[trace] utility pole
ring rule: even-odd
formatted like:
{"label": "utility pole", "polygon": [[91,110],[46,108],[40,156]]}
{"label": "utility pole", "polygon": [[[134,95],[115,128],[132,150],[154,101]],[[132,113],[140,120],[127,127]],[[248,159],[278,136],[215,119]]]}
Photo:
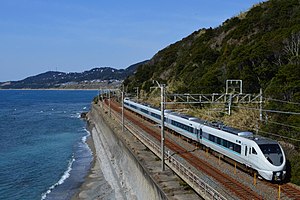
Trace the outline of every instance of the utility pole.
{"label": "utility pole", "polygon": [[138,101],[139,97],[139,87],[134,87],[135,90],[136,88],[136,98]]}
{"label": "utility pole", "polygon": [[156,81],[155,81],[157,84],[159,88],[160,86],[161,92],[161,156],[162,164],[161,162],[162,171],[166,170],[165,169],[165,165],[164,146],[165,133],[164,132],[164,118],[165,102],[165,84],[160,84]]}
{"label": "utility pole", "polygon": [[98,99],[97,104],[99,104],[99,107],[101,105],[100,100],[100,87],[98,90]]}
{"label": "utility pole", "polygon": [[122,132],[124,132],[124,84],[122,87],[122,93],[121,91],[122,97],[121,96],[122,99]]}
{"label": "utility pole", "polygon": [[104,109],[103,103],[104,105],[104,99],[103,94],[104,92],[102,88],[100,88],[101,94],[101,108]]}
{"label": "utility pole", "polygon": [[259,117],[260,121],[262,121],[262,115],[263,117],[262,112],[262,104],[263,100],[262,93],[262,88],[260,88],[260,100],[259,104],[260,102],[260,107],[259,112],[260,110]]}
{"label": "utility pole", "polygon": [[232,98],[232,94],[229,94],[228,107],[228,115],[231,115],[231,110]]}
{"label": "utility pole", "polygon": [[161,149],[162,165],[162,171],[166,170],[165,169],[165,164],[164,147],[164,141],[165,137],[164,130],[164,112],[165,108],[164,104],[166,103],[164,103],[165,97],[165,84],[161,84],[161,113]]}
{"label": "utility pole", "polygon": [[110,89],[108,90],[109,94],[109,115],[111,118],[111,98]]}

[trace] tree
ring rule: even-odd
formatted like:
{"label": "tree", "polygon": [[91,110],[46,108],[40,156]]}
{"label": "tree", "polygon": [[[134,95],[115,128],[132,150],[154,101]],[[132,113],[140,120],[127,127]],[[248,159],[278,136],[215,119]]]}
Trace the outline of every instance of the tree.
{"label": "tree", "polygon": [[300,63],[300,59],[299,55],[300,49],[300,32],[296,33],[294,33],[290,38],[285,41],[284,42],[285,46],[283,50],[285,50],[284,51],[288,57],[289,63],[295,65],[299,65]]}

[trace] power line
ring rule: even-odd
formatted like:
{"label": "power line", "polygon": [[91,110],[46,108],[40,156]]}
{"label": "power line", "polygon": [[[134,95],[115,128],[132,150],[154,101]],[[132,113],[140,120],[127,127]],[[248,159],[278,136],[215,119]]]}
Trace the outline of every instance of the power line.
{"label": "power line", "polygon": [[300,105],[300,103],[287,101],[275,99],[269,98],[265,98],[265,100],[274,101],[279,102],[292,104],[296,105]]}
{"label": "power line", "polygon": [[279,125],[288,127],[293,128],[299,128],[300,130],[300,127],[296,126],[295,126],[284,124],[281,123],[268,120],[263,120],[261,121],[265,121],[265,122]]}
{"label": "power line", "polygon": [[[291,140],[295,141],[300,142],[300,140],[299,139],[295,139],[290,137],[284,136],[277,134],[264,131],[260,130],[258,130],[258,132],[265,133],[269,135],[270,135],[283,138],[290,140]],[[235,125],[237,127],[241,128],[245,128],[247,127]]]}
{"label": "power line", "polygon": [[277,134],[272,133],[263,131],[261,130],[258,131],[264,133],[271,135],[283,138],[290,140],[297,141],[295,142],[300,142],[300,140],[298,139],[296,139],[284,136]]}
{"label": "power line", "polygon": [[[300,140],[288,137],[273,133],[267,132],[260,130],[257,131],[263,133],[264,133],[274,136],[284,138],[286,139],[295,141],[300,142]],[[236,125],[234,126],[242,129],[246,129],[244,128],[248,129],[249,127],[242,126]],[[202,114],[206,116],[214,119],[214,117],[208,115]]]}
{"label": "power line", "polygon": [[[295,139],[290,137],[284,136],[277,134],[264,131],[260,130],[256,130],[259,132],[274,136],[283,138],[288,140],[297,141],[295,142],[300,142],[300,140],[299,139]],[[249,129],[249,127],[237,125],[236,124],[233,126],[243,129]],[[212,119],[216,119],[218,117],[215,117],[201,113],[203,114],[200,115],[208,117]],[[300,127],[291,126],[291,127],[300,128]]]}
{"label": "power line", "polygon": [[[284,114],[299,115],[300,115],[300,113],[294,112],[283,111],[271,110],[262,109],[263,112],[277,113]],[[233,107],[244,109],[253,110],[259,110],[261,109],[249,107],[235,106],[230,106]]]}

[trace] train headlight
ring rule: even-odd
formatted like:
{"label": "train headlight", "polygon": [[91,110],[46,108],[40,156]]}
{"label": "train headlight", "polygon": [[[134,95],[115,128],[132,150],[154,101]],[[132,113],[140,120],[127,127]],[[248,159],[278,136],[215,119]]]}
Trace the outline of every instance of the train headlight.
{"label": "train headlight", "polygon": [[279,177],[280,177],[281,173],[282,172],[276,172],[276,176]]}
{"label": "train headlight", "polygon": [[286,171],[283,171],[282,174],[282,179],[285,179],[286,173]]}

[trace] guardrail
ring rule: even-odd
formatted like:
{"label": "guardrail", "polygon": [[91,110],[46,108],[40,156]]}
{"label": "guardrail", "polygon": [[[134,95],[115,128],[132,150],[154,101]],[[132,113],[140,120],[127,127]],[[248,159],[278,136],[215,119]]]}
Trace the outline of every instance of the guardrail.
{"label": "guardrail", "polygon": [[[172,170],[181,178],[201,196],[205,199],[222,200],[226,200],[226,198],[217,191],[185,166],[173,156],[171,156],[170,151],[165,152],[166,158],[165,164]],[[124,119],[124,127],[138,139],[152,151],[156,156],[161,157],[161,150],[159,145],[158,145],[145,135],[144,131],[134,125],[130,120]],[[111,110],[111,115],[116,121],[122,125],[122,119],[121,114]],[[105,106],[104,109],[110,109]]]}

